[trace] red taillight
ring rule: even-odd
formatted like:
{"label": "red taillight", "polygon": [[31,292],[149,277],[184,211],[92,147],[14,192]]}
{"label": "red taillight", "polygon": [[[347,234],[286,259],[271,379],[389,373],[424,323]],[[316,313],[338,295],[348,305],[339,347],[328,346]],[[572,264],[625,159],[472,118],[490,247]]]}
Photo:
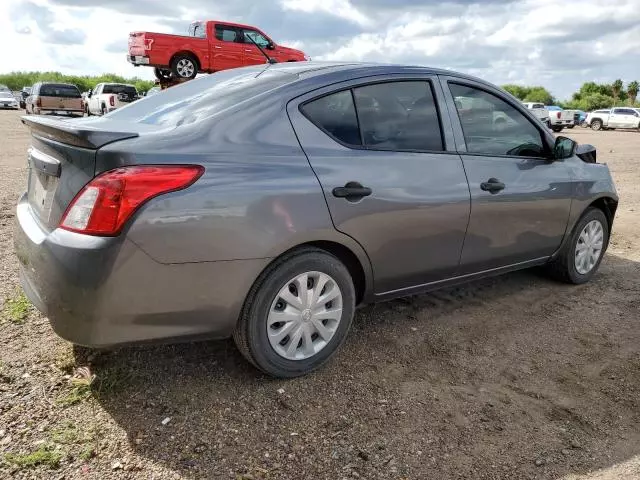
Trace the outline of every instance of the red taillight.
{"label": "red taillight", "polygon": [[41,107],[42,101],[41,103],[41,98],[38,97],[36,100],[36,105],[37,107]]}
{"label": "red taillight", "polygon": [[111,107],[115,106],[115,98],[112,94],[109,99],[110,105]]}
{"label": "red taillight", "polygon": [[141,205],[159,195],[183,189],[194,183],[204,172],[204,167],[192,165],[184,166],[134,166],[118,168],[104,173],[96,177],[79,192],[70,204],[62,218],[59,228],[90,235],[113,236],[118,234],[126,222]]}
{"label": "red taillight", "polygon": [[562,118],[561,117],[561,112],[559,111],[558,110],[557,114],[556,114],[558,119]]}

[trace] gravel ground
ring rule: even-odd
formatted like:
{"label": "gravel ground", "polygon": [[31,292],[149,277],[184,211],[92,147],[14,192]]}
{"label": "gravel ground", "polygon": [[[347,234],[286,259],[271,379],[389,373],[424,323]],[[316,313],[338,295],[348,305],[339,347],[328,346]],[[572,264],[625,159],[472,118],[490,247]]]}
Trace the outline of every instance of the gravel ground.
{"label": "gravel ground", "polygon": [[621,198],[611,246],[598,274],[590,284],[575,287],[554,283],[536,271],[519,272],[431,294],[413,297],[361,309],[342,352],[321,371],[293,381],[276,381],[260,375],[243,360],[230,341],[92,351],[76,348],[57,338],[42,315],[22,304],[11,240],[16,199],[26,184],[25,154],[29,138],[16,112],[0,111],[0,348],[0,477],[69,479],[80,478],[130,478],[331,479],[354,478],[381,479],[529,479],[603,480],[640,478],[640,247],[640,173],[640,134],[629,132],[594,132],[575,128],[569,135],[598,147],[599,160],[610,163]]}

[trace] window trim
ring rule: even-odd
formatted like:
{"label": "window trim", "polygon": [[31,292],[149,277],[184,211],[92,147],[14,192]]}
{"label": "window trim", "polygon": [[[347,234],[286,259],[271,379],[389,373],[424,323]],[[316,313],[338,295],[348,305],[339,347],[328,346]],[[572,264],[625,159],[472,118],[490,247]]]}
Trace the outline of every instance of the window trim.
{"label": "window trim", "polygon": [[[445,78],[446,87],[445,93],[452,102],[452,108],[455,113],[455,120],[458,124],[462,137],[461,139],[465,147],[465,151],[456,151],[461,155],[518,159],[532,159],[549,161],[552,156],[552,150],[547,141],[547,134],[542,128],[542,122],[540,127],[527,116],[532,115],[530,111],[523,106],[520,108],[514,103],[491,89],[475,82],[455,77],[457,78]],[[452,84],[473,88],[498,98],[519,112],[539,133],[546,155],[544,156],[526,156],[472,152],[468,151],[468,147],[457,108],[455,105],[455,99],[449,85]],[[527,114],[522,113],[527,111]]]}
{"label": "window trim", "polygon": [[[330,139],[347,148],[354,150],[406,153],[450,154],[453,152],[447,150],[447,146],[443,127],[442,114],[435,90],[434,78],[413,78],[391,79],[375,80],[348,86],[319,95],[298,104],[298,109],[302,116],[327,135]],[[360,127],[360,120],[356,103],[354,90],[363,87],[388,83],[400,83],[403,82],[420,82],[427,83],[430,89],[436,110],[442,146],[442,150],[403,149],[372,147],[364,145],[364,140],[362,130]],[[319,125],[305,114],[303,107],[307,104],[325,97],[348,90],[350,91],[353,104],[356,115],[357,125],[362,145],[354,145],[348,144],[335,137],[323,127]]]}

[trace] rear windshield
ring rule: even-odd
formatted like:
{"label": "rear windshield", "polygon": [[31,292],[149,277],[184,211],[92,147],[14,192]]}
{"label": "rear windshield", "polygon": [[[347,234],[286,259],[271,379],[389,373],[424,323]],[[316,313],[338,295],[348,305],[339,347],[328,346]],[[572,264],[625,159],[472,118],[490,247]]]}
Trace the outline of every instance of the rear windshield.
{"label": "rear windshield", "polygon": [[55,84],[44,84],[40,87],[39,94],[41,96],[55,97],[74,98],[81,98],[81,94],[77,87],[73,85]]}
{"label": "rear windshield", "polygon": [[130,85],[106,84],[103,87],[103,94],[117,94],[124,93],[130,96],[134,96],[138,94],[136,88]]}
{"label": "rear windshield", "polygon": [[255,66],[226,70],[201,77],[167,89],[130,104],[109,114],[112,119],[153,125],[176,126],[199,121],[261,94],[265,94],[274,89],[296,80],[299,76],[279,70],[274,70],[264,66]]}

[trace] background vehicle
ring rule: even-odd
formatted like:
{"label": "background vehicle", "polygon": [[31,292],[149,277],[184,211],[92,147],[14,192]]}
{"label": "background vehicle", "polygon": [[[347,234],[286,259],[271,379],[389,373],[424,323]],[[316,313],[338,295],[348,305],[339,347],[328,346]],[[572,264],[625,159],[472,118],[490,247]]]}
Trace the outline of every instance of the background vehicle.
{"label": "background vehicle", "polygon": [[100,83],[91,91],[87,94],[86,111],[87,115],[102,115],[115,110],[132,102],[139,98],[137,89],[132,85],[113,83]]}
{"label": "background vehicle", "polygon": [[523,102],[523,104],[527,109],[531,110],[534,115],[537,118],[548,127],[550,128],[551,124],[550,119],[549,112],[543,103],[527,102]]}
{"label": "background vehicle", "polygon": [[[606,249],[618,199],[607,166],[595,164],[595,149],[552,134],[525,108],[506,92],[481,80],[444,70],[395,66],[300,63],[241,68],[203,77],[116,111],[101,120],[82,119],[71,122],[44,118],[27,118],[32,134],[29,189],[17,205],[15,242],[24,290],[62,337],[87,346],[179,337],[232,336],[247,359],[271,376],[292,377],[309,372],[326,362],[345,340],[357,304],[410,295],[477,278],[544,264],[556,278],[572,283],[584,283],[593,276]],[[505,117],[504,124],[488,120]]]}
{"label": "background vehicle", "polygon": [[565,127],[569,128],[573,128],[575,125],[575,120],[573,111],[564,111],[561,107],[557,106],[546,106],[547,111],[548,109],[551,128],[554,132],[558,132],[562,131]]}
{"label": "background vehicle", "polygon": [[32,87],[28,87],[27,86],[23,87],[20,93],[20,98],[19,102],[20,104],[20,108],[26,108],[26,100],[31,93]]}
{"label": "background vehicle", "polygon": [[80,91],[75,85],[50,82],[38,82],[32,88],[31,93],[25,101],[25,113],[31,114],[82,115],[84,114],[84,107]]}
{"label": "background vehicle", "polygon": [[0,84],[0,92],[7,92],[11,93],[11,90],[5,85],[4,84]]}
{"label": "background vehicle", "polygon": [[635,109],[627,107],[618,107],[608,110],[596,110],[588,115],[586,121],[593,130],[610,129],[640,129],[640,112]]}
{"label": "background vehicle", "polygon": [[308,59],[303,52],[277,44],[258,28],[247,25],[216,21],[193,22],[189,27],[188,36],[184,36],[150,32],[132,32],[129,36],[129,50],[127,58],[131,64],[156,67],[156,75],[160,80],[171,75],[177,78],[194,78],[200,71],[209,73],[244,66],[266,63],[266,58],[261,49],[277,62],[294,62]]}
{"label": "background vehicle", "polygon": [[12,108],[19,109],[19,103],[12,92],[0,91],[0,108]]}

